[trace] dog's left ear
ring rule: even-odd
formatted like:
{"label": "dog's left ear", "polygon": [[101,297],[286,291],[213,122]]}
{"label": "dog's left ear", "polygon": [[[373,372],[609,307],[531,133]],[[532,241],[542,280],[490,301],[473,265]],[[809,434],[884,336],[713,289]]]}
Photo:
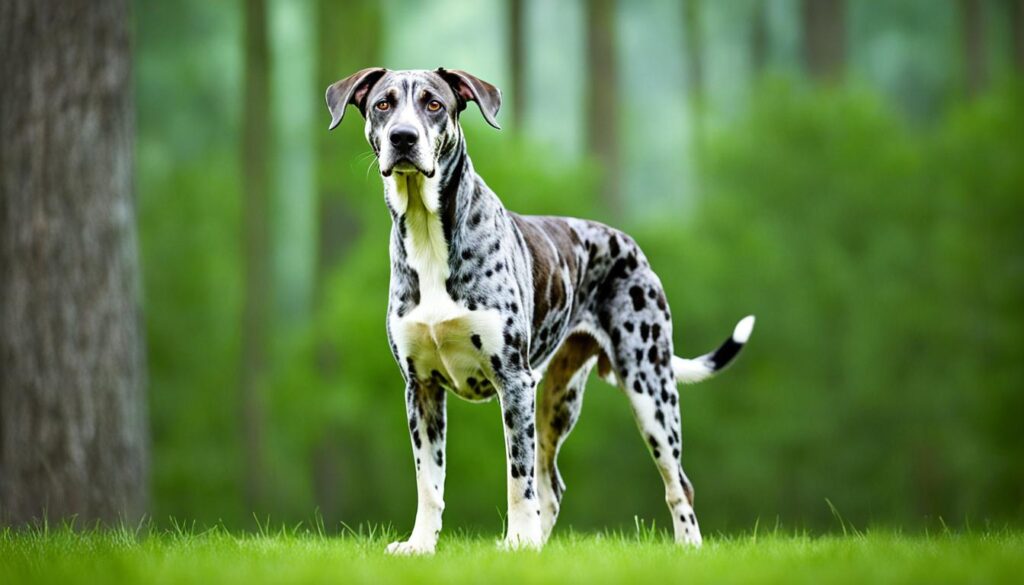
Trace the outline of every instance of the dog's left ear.
{"label": "dog's left ear", "polygon": [[371,88],[388,70],[383,68],[367,68],[336,82],[328,87],[326,93],[326,101],[333,119],[328,130],[332,130],[340,124],[344,115],[347,105],[354,104],[365,116],[365,102]]}
{"label": "dog's left ear", "polygon": [[501,129],[495,118],[501,105],[501,91],[497,87],[461,70],[447,70],[440,67],[437,72],[451,87],[459,99],[460,111],[465,108],[465,103],[469,101],[476,101],[486,121],[494,128]]}

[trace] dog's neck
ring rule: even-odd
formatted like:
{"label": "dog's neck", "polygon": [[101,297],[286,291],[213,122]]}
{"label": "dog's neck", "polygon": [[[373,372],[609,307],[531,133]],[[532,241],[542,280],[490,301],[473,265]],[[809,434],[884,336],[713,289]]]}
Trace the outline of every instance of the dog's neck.
{"label": "dog's neck", "polygon": [[454,235],[464,221],[467,212],[473,205],[476,177],[463,140],[459,140],[438,162],[439,171],[429,178],[421,173],[396,173],[384,178],[385,198],[393,220],[393,243],[399,256],[393,260],[407,263],[417,271],[420,281],[430,280],[444,282],[449,274],[449,256],[457,245]]}

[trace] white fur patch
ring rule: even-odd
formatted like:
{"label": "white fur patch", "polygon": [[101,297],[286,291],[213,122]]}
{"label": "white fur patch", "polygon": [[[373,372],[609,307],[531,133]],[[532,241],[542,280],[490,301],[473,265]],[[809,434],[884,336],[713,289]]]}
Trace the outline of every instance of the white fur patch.
{"label": "white fur patch", "polygon": [[[409,266],[418,273],[420,303],[404,317],[389,316],[393,338],[401,357],[412,357],[418,373],[423,376],[435,369],[453,384],[457,391],[468,391],[465,379],[489,371],[489,364],[481,356],[499,352],[502,345],[502,317],[496,309],[480,309],[471,311],[451,298],[446,287],[446,281],[450,275],[447,244],[438,212],[439,204],[438,178],[429,179],[418,173],[412,175],[396,174],[387,181],[387,194],[394,208],[405,212],[406,234],[404,242]],[[477,349],[470,340],[474,334],[480,337],[481,349]]]}
{"label": "white fur patch", "polygon": [[745,344],[749,339],[755,324],[755,317],[752,315],[748,315],[739,321],[739,322],[734,329],[732,336],[733,340],[741,344]]}

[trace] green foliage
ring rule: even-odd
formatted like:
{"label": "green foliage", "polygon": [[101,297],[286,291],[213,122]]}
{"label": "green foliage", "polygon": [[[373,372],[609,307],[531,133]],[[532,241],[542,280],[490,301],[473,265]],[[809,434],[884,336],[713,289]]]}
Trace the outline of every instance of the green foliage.
{"label": "green foliage", "polygon": [[763,87],[747,118],[713,138],[704,164],[709,191],[681,236],[678,226],[663,226],[640,238],[663,277],[676,310],[677,340],[685,353],[694,353],[690,332],[709,341],[746,310],[760,317],[747,356],[721,380],[722,390],[696,389],[683,402],[686,434],[694,448],[684,458],[695,471],[701,504],[715,511],[710,522],[742,527],[758,516],[820,527],[828,522],[827,496],[858,523],[917,525],[940,516],[954,523],[989,518],[1022,519],[1019,466],[1024,442],[1011,414],[1019,398],[1021,335],[1021,229],[1023,177],[1019,161],[1024,157],[1018,92],[1011,90],[952,115],[947,123],[933,130],[910,131],[870,94],[854,91],[812,91],[781,84]]}

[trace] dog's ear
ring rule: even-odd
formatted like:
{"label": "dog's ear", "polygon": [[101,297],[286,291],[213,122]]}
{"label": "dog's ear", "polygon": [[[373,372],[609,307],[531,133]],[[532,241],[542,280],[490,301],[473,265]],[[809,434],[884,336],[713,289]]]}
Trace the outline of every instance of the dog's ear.
{"label": "dog's ear", "polygon": [[332,121],[328,130],[332,130],[339,125],[343,118],[347,105],[354,104],[365,116],[365,103],[370,90],[373,86],[388,70],[382,68],[367,68],[336,82],[328,87],[326,91],[326,102],[332,116]]}
{"label": "dog's ear", "polygon": [[476,101],[486,121],[494,128],[501,129],[495,118],[501,106],[501,91],[497,87],[461,70],[448,70],[440,68],[436,71],[452,88],[459,100],[460,111],[465,108],[466,101]]}

